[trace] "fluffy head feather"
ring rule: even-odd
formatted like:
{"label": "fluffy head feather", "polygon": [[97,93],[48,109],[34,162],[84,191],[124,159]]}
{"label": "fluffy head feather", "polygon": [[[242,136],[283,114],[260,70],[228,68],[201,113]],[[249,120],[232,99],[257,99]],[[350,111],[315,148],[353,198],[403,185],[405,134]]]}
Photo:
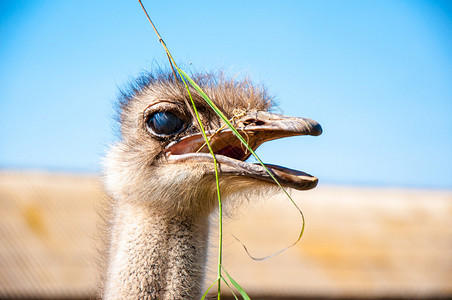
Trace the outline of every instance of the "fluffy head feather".
{"label": "fluffy head feather", "polygon": [[[166,146],[172,142],[199,131],[199,125],[190,112],[191,108],[186,105],[191,101],[183,83],[175,81],[171,72],[148,73],[138,78],[120,98],[119,115],[121,137],[117,143],[112,146],[104,162],[106,189],[113,199],[122,199],[133,202],[143,202],[165,212],[209,214],[216,202],[215,176],[206,176],[206,165],[201,163],[167,164],[163,153]],[[263,86],[254,85],[247,79],[240,80],[228,79],[222,72],[205,74],[195,74],[191,76],[229,119],[238,112],[269,111],[274,103]],[[177,135],[166,138],[157,137],[150,133],[146,125],[146,119],[156,111],[169,111],[174,112],[186,122],[187,129]],[[206,130],[219,128],[222,124],[219,117],[210,109],[194,88],[189,89]],[[222,195],[232,194],[246,189],[250,183],[256,183],[256,180],[233,177],[222,178],[221,185],[223,189]],[[262,183],[263,186],[271,186],[266,183]],[[204,199],[204,204],[198,199]]]}

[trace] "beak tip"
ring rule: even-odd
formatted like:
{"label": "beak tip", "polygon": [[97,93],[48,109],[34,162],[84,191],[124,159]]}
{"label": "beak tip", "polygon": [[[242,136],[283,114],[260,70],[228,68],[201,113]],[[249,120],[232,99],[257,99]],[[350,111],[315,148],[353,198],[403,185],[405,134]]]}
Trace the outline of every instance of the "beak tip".
{"label": "beak tip", "polygon": [[312,121],[311,126],[311,132],[310,132],[312,136],[318,136],[322,134],[323,132],[323,130],[321,126],[318,122],[311,120]]}
{"label": "beak tip", "polygon": [[318,122],[315,127],[315,134],[316,132],[315,136],[318,136],[322,134],[323,132],[323,130],[320,124]]}

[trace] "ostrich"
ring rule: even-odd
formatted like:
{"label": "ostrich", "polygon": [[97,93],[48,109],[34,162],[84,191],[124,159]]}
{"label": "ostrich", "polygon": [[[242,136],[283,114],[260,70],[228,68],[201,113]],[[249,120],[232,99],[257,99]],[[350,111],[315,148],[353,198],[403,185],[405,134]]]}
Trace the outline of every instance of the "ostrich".
{"label": "ostrich", "polygon": [[[207,148],[192,110],[185,87],[168,72],[147,74],[136,81],[127,92],[122,93],[119,108],[120,139],[112,146],[105,159],[105,188],[110,199],[110,219],[109,247],[106,255],[107,263],[103,293],[104,299],[199,299],[202,294],[202,286],[208,246],[209,216],[217,205],[216,185],[213,159]],[[319,124],[309,119],[288,117],[271,113],[273,101],[264,88],[254,85],[247,80],[231,80],[220,74],[194,75],[194,79],[238,129],[253,149],[267,141],[285,137],[301,135],[320,135],[322,130]],[[229,129],[217,130],[223,125],[218,116],[210,109],[194,89],[192,95],[203,124],[211,138],[210,142],[218,163],[222,198],[232,201],[245,193],[275,189],[276,185],[261,165],[244,162],[251,155]],[[267,166],[283,186],[303,190],[313,189],[317,184],[317,178],[303,172],[272,165]]]}

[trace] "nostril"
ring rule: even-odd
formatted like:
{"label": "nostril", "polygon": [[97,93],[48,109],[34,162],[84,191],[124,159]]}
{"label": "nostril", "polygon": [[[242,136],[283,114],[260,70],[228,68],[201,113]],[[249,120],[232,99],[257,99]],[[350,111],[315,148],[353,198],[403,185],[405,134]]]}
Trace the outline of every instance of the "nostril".
{"label": "nostril", "polygon": [[248,119],[244,121],[241,123],[245,126],[251,126],[249,125],[254,126],[252,125],[256,126],[260,126],[265,125],[265,122],[263,121],[258,120],[254,119]]}

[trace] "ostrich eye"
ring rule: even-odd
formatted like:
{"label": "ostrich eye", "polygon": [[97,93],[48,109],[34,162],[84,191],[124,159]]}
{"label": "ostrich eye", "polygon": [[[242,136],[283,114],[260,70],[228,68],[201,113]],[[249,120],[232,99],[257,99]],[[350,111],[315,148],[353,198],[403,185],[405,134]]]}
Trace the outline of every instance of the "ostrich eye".
{"label": "ostrich eye", "polygon": [[184,122],[180,118],[174,114],[170,112],[157,112],[151,116],[147,122],[147,126],[156,134],[161,135],[172,135],[176,134],[182,130],[184,126]]}

